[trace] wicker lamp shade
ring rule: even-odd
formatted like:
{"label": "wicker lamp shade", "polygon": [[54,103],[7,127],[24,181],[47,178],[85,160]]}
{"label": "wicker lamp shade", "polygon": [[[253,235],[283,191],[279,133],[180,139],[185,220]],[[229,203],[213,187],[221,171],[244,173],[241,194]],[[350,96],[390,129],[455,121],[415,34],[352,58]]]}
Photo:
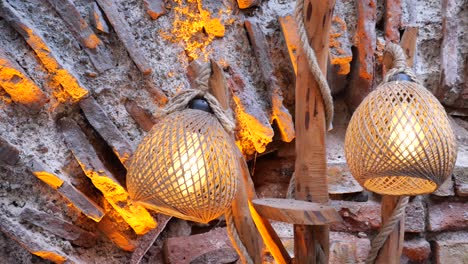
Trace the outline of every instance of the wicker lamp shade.
{"label": "wicker lamp shade", "polygon": [[456,147],[455,138],[447,116],[443,108],[436,98],[426,89],[418,83],[409,81],[390,81],[381,85],[367,96],[356,110],[347,129],[345,141],[345,152],[348,165],[353,175],[359,183],[367,189],[377,193],[389,195],[414,195],[434,192],[451,174],[456,160]]}
{"label": "wicker lamp shade", "polygon": [[130,196],[139,203],[151,209],[183,219],[206,223],[222,215],[231,204],[237,189],[237,179],[240,168],[234,153],[236,146],[214,115],[204,111],[193,109],[186,109],[168,115],[156,125],[142,141],[136,150],[130,166],[127,178],[127,185]]}

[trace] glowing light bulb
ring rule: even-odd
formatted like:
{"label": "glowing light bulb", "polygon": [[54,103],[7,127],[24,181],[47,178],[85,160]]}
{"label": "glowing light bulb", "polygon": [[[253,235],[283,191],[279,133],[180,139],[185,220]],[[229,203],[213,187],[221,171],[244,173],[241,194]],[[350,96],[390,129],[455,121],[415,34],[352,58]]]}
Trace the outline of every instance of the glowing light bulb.
{"label": "glowing light bulb", "polygon": [[174,165],[168,169],[169,174],[173,174],[173,188],[180,189],[180,195],[187,196],[203,192],[203,186],[205,186],[207,175],[206,176],[205,162],[203,154],[203,149],[200,143],[204,141],[203,135],[192,133],[186,137],[187,145],[181,148],[179,152],[173,153],[173,161]]}

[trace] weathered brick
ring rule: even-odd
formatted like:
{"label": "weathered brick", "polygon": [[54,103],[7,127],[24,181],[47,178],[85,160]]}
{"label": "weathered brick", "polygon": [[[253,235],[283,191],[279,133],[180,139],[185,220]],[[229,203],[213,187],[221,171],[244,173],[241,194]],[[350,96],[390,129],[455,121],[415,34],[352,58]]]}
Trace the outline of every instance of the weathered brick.
{"label": "weathered brick", "polygon": [[71,259],[63,252],[59,249],[51,245],[48,245],[45,243],[38,242],[46,239],[40,234],[35,234],[34,237],[21,225],[11,220],[6,216],[0,213],[0,231],[6,234],[7,236],[16,241],[23,247],[33,254],[50,261],[57,263],[65,263],[66,261],[75,262],[76,264],[76,260]]}
{"label": "weathered brick", "polygon": [[463,230],[468,228],[468,203],[458,202],[444,202],[436,204],[430,204],[428,211],[429,224],[428,229],[432,231]]}
{"label": "weathered brick", "polygon": [[49,100],[42,90],[31,80],[21,67],[14,60],[10,59],[2,48],[0,48],[0,87],[4,89],[10,96],[13,101],[25,107],[33,112],[39,111]]}
{"label": "weathered brick", "polygon": [[356,1],[357,9],[357,28],[354,40],[356,47],[356,57],[351,66],[351,72],[350,83],[348,91],[347,102],[353,112],[368,93],[373,90],[374,68],[374,53],[376,46],[376,34],[375,30],[376,26],[376,1],[372,0],[368,0],[364,1]]}
{"label": "weathered brick", "polygon": [[66,118],[59,119],[59,126],[68,147],[76,158],[85,174],[90,178],[96,188],[100,190],[106,199],[112,206],[133,229],[138,234],[143,234],[156,227],[156,223],[147,210],[143,207],[134,203],[130,198],[127,192],[113,175],[110,171],[108,171],[98,156],[93,147],[89,142],[85,135],[77,124],[73,120]]}
{"label": "weathered brick", "polygon": [[454,188],[454,183],[452,177],[450,177],[433,193],[432,194],[432,195],[444,197],[448,196],[452,196],[455,195]]}
{"label": "weathered brick", "polygon": [[456,233],[447,233],[439,235],[435,239],[435,264],[443,264],[468,263],[468,232],[458,232]]}
{"label": "weathered brick", "polygon": [[456,192],[458,196],[468,196],[468,167],[455,167],[453,173],[455,181],[455,186]]}
{"label": "weathered brick", "polygon": [[405,240],[403,246],[403,253],[401,259],[401,264],[412,263],[427,263],[431,253],[431,248],[429,243],[426,239],[422,238],[416,238],[409,240]]}
{"label": "weathered brick", "polygon": [[111,121],[107,115],[94,98],[91,96],[80,101],[80,106],[87,119],[91,125],[100,135],[107,143],[111,147],[113,151],[125,166],[128,160],[133,153],[134,149],[133,148],[128,141],[124,136],[118,129],[115,124]]}
{"label": "weathered brick", "polygon": [[101,7],[107,18],[125,47],[129,55],[137,67],[143,74],[148,75],[152,73],[152,67],[150,66],[146,56],[141,52],[143,49],[139,48],[133,35],[130,27],[122,14],[119,13],[116,3],[112,1],[102,0],[97,0],[98,5]]}
{"label": "weathered brick", "polygon": [[331,231],[356,232],[365,231],[376,230],[380,227],[381,221],[381,213],[380,204],[375,202],[362,202],[340,201],[331,201],[331,205],[336,208],[336,209],[343,218],[343,222],[337,223],[331,225]]}
{"label": "weathered brick", "polygon": [[87,248],[91,247],[96,244],[97,236],[93,233],[91,233],[64,220],[46,213],[38,211],[34,209],[30,208],[25,208],[20,214],[20,218],[24,221],[26,221],[42,228],[56,235],[69,241],[73,244]]}
{"label": "weathered brick", "polygon": [[82,18],[78,10],[71,0],[47,0],[51,6],[52,6],[62,18],[74,36],[80,43],[84,51],[86,52],[94,66],[98,72],[103,72],[109,69],[113,68],[112,61],[112,57],[108,49],[105,48],[104,44],[89,26],[87,22]]}
{"label": "weathered brick", "polygon": [[415,233],[424,232],[425,230],[426,209],[422,200],[420,197],[415,197],[412,202],[411,202],[407,205],[405,217],[405,232],[410,232]]}
{"label": "weathered brick", "polygon": [[19,158],[20,151],[14,146],[10,144],[7,140],[0,137],[0,163],[4,163],[10,165],[14,165],[18,162]]}
{"label": "weathered brick", "polygon": [[109,27],[103,15],[101,10],[97,4],[98,3],[92,2],[92,6],[89,10],[89,15],[91,23],[97,30],[103,33],[109,33]]}
{"label": "weathered brick", "polygon": [[169,264],[185,263],[189,263],[201,256],[210,252],[216,251],[221,249],[225,250],[225,253],[232,252],[232,246],[225,228],[218,228],[209,232],[187,237],[179,237],[169,238],[166,242],[164,248],[166,262]]}
{"label": "weathered brick", "polygon": [[51,49],[40,35],[38,31],[34,28],[24,19],[6,2],[2,2],[1,8],[2,10],[2,17],[7,20],[18,33],[20,33],[28,44],[34,51],[44,66],[52,76],[52,80],[61,85],[71,100],[75,102],[79,100],[88,94],[88,91],[71,72],[64,68],[63,64],[59,62],[58,57],[54,55]]}
{"label": "weathered brick", "polygon": [[153,117],[149,111],[138,105],[135,101],[128,99],[125,102],[125,107],[127,111],[130,115],[135,121],[142,130],[146,132],[150,131],[153,126],[156,122],[155,118]]}
{"label": "weathered brick", "polygon": [[367,257],[368,253],[370,249],[370,240],[367,238],[360,238],[351,234],[340,232],[330,232],[330,256],[329,263],[364,263]]}
{"label": "weathered brick", "polygon": [[80,191],[78,190],[62,176],[55,173],[51,173],[51,170],[45,167],[45,165],[41,163],[36,160],[31,160],[28,165],[29,165],[29,169],[32,174],[53,188],[57,190],[62,196],[73,204],[75,208],[76,208],[88,217],[92,219],[97,222],[101,220],[104,215],[104,210]]}
{"label": "weathered brick", "polygon": [[143,1],[147,14],[154,20],[167,13],[164,2],[163,0],[145,0]]}

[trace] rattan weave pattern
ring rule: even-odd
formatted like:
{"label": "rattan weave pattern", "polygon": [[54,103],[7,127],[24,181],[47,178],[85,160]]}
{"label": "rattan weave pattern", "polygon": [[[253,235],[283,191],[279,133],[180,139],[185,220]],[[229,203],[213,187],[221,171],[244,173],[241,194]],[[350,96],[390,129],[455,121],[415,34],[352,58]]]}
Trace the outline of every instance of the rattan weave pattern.
{"label": "rattan weave pattern", "polygon": [[136,201],[151,209],[183,219],[206,223],[222,215],[230,205],[236,193],[238,181],[237,176],[240,169],[237,161],[233,154],[236,146],[214,115],[200,110],[188,109],[169,114],[155,126],[141,142],[134,155],[127,175],[127,186],[130,196]]}
{"label": "rattan weave pattern", "polygon": [[380,85],[376,90],[370,93],[356,110],[347,129],[345,141],[345,152],[348,165],[353,175],[361,185],[373,192],[389,195],[414,195],[434,192],[451,174],[457,155],[455,138],[447,116],[444,109],[435,97],[426,89],[418,83],[406,81],[392,81]]}

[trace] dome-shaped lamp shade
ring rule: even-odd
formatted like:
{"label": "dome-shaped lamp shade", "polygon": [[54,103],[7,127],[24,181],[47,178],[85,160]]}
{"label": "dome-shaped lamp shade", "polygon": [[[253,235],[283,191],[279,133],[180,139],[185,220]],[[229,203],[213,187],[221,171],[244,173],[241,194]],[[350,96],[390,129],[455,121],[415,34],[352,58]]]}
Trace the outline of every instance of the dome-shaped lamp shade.
{"label": "dome-shaped lamp shade", "polygon": [[360,184],[369,190],[377,193],[389,195],[415,195],[434,192],[451,174],[456,160],[456,145],[454,135],[447,116],[443,108],[436,98],[422,86],[414,82],[404,81],[392,81],[383,84],[367,96],[356,110],[347,129],[345,141],[345,151],[347,162],[352,174]]}
{"label": "dome-shaped lamp shade", "polygon": [[222,215],[230,205],[236,193],[238,177],[240,170],[235,153],[236,146],[214,115],[204,111],[191,109],[172,113],[156,124],[146,137],[142,140],[135,153],[128,172],[127,185],[130,196],[136,201],[146,207],[175,217],[198,222],[206,223]]}

